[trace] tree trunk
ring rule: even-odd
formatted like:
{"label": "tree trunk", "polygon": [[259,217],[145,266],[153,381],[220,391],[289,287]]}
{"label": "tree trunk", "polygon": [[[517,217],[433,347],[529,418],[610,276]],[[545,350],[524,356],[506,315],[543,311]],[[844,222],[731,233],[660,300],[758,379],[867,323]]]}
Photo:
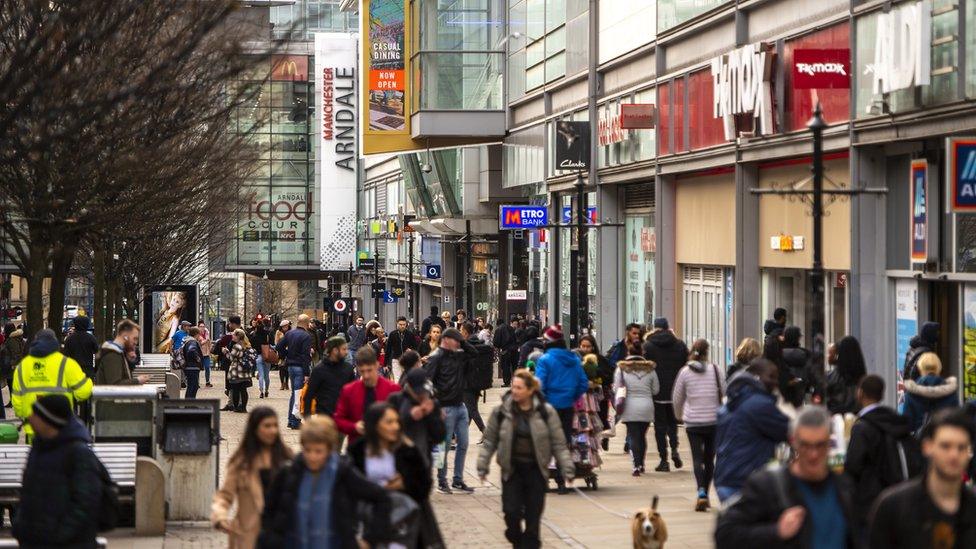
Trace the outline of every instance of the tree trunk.
{"label": "tree trunk", "polygon": [[32,243],[28,264],[28,271],[26,275],[28,282],[28,296],[27,303],[25,341],[30,341],[36,333],[44,327],[43,309],[44,281],[47,269],[47,256],[45,252],[46,248],[43,244],[38,244],[32,235]]}
{"label": "tree trunk", "polygon": [[61,338],[67,280],[74,257],[75,245],[64,245],[59,248],[54,255],[52,265],[48,318],[48,326],[52,328]]}
{"label": "tree trunk", "polygon": [[108,333],[106,323],[107,321],[105,313],[105,285],[106,287],[104,264],[105,255],[104,251],[96,249],[94,253],[94,260],[93,264],[94,272],[93,291],[94,295],[93,300],[93,320],[95,324],[95,333],[97,341],[103,341],[108,339],[107,335]]}

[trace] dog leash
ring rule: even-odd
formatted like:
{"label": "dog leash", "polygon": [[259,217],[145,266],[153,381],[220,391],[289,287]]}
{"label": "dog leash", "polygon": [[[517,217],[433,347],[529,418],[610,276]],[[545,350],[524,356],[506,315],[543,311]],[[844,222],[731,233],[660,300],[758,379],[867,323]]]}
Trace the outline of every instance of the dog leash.
{"label": "dog leash", "polygon": [[580,488],[573,486],[572,489],[580,496],[599,508],[612,515],[629,521],[633,516],[629,514],[620,513],[609,508],[583,492]]}

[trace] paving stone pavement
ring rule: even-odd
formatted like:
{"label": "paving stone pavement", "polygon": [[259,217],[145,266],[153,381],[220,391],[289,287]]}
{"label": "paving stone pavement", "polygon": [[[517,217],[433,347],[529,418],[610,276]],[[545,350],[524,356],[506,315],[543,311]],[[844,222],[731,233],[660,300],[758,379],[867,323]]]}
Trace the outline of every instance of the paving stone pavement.
{"label": "paving stone pavement", "polygon": [[[632,478],[629,456],[623,454],[622,426],[618,436],[611,440],[611,450],[602,454],[604,462],[599,474],[599,489],[595,491],[584,490],[585,495],[613,512],[630,516],[637,508],[648,506],[653,495],[660,496],[659,509],[667,522],[669,533],[668,549],[712,547],[715,512],[697,513],[693,511],[696,496],[694,479],[690,469],[691,459],[683,430],[679,432],[683,469],[666,473],[649,472],[640,478]],[[494,463],[486,486],[481,486],[477,479],[475,465],[481,436],[472,423],[470,437],[471,443],[465,462],[465,481],[476,488],[475,494],[432,495],[432,502],[448,547],[509,548],[504,536],[504,525],[501,509],[499,471]],[[552,492],[547,497],[542,530],[543,546],[548,547],[626,548],[631,546],[629,520],[613,515],[574,491],[564,496]],[[141,549],[174,548],[194,549],[226,546],[226,538],[203,523],[169,523],[165,537],[140,538],[125,530],[113,532],[108,536],[110,547]],[[221,476],[228,457],[240,442],[246,421],[246,414],[221,412]],[[259,399],[256,385],[250,389],[249,408],[269,404],[279,412],[284,428],[289,392],[281,390],[277,372],[272,372],[270,398]],[[199,398],[223,398],[223,373],[215,371],[213,378],[214,388],[201,387]],[[479,405],[484,418],[500,400],[504,390],[497,386],[488,392],[487,401]],[[652,428],[649,432],[648,470],[657,465]],[[298,431],[283,429],[283,437],[292,448],[298,449]],[[447,462],[453,467],[453,452]],[[717,497],[712,493],[712,501],[717,504]]]}

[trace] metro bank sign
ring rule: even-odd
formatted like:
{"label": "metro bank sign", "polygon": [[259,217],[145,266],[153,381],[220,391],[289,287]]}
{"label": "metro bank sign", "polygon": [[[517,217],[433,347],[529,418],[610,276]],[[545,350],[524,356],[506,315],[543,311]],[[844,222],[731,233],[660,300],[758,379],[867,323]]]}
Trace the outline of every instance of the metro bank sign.
{"label": "metro bank sign", "polygon": [[532,229],[545,226],[548,222],[548,212],[546,206],[509,206],[501,205],[499,212],[499,229]]}

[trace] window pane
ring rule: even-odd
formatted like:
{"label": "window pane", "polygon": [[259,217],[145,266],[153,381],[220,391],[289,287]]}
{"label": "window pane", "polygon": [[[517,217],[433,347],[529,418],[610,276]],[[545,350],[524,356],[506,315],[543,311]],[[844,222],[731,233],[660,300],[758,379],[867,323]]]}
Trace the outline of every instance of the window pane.
{"label": "window pane", "polygon": [[565,75],[565,53],[561,53],[547,60],[545,64],[545,78],[547,83],[552,81]]}

